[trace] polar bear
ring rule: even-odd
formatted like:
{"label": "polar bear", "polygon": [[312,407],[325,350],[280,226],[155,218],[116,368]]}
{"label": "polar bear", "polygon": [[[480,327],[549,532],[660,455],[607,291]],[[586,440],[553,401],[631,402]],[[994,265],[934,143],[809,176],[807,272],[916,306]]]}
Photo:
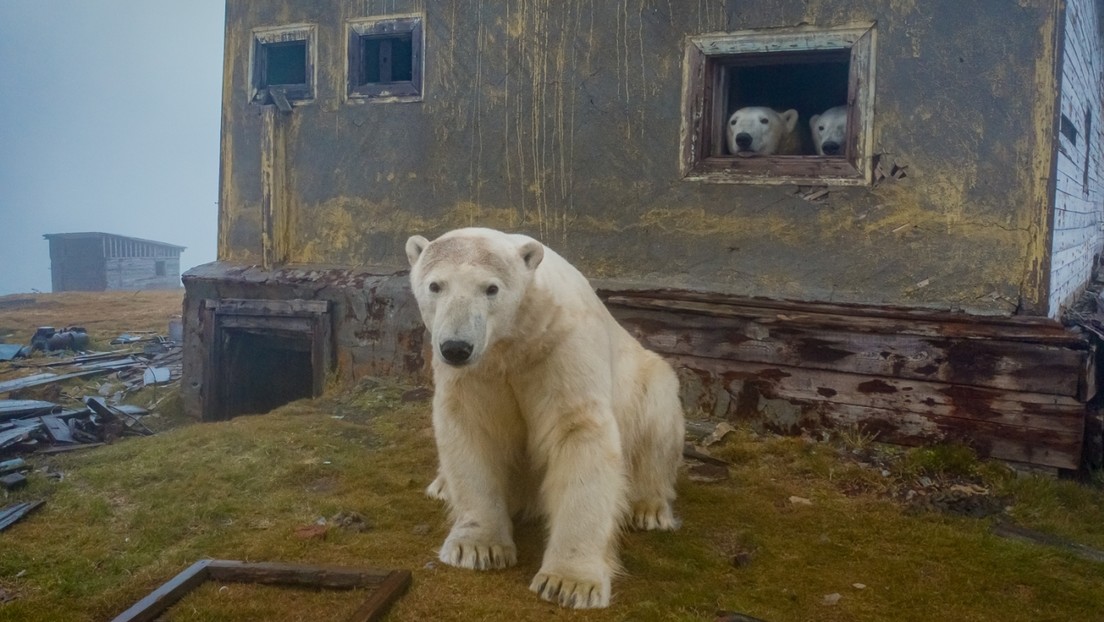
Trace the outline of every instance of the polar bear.
{"label": "polar bear", "polygon": [[608,312],[584,276],[561,256],[530,237],[480,228],[452,230],[431,242],[416,234],[407,241],[411,285],[431,340],[434,384],[433,425],[439,457],[439,474],[426,493],[448,503],[454,523],[438,554],[442,562],[463,568],[496,569],[516,564],[512,516],[540,517],[547,523],[547,541],[542,563],[529,588],[546,600],[577,608],[608,607],[612,578],[618,567],[616,546],[621,526],[672,531],[678,526],[672,512],[676,475],[683,447],[684,425],[677,377],[669,364],[641,346]]}
{"label": "polar bear", "polygon": [[800,139],[795,131],[798,119],[798,112],[792,108],[780,113],[769,107],[752,106],[738,109],[729,118],[727,126],[727,140],[729,153],[733,155],[749,155],[796,154],[800,152]]}
{"label": "polar bear", "polygon": [[820,114],[811,116],[809,123],[817,155],[840,156],[844,155],[844,148],[847,131],[847,106],[835,106]]}

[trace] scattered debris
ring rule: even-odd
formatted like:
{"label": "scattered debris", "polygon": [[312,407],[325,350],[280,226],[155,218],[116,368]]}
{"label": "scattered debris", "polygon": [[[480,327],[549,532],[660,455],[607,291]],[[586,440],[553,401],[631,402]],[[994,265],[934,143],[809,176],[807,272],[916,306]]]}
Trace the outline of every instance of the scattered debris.
{"label": "scattered debris", "polygon": [[863,590],[861,589],[866,589],[867,585],[860,583],[853,583],[852,586],[856,589]]}
{"label": "scattered debris", "polygon": [[319,539],[325,539],[329,528],[327,525],[314,523],[315,524],[301,525],[295,528],[294,533],[295,537],[302,540]]}
{"label": "scattered debris", "polygon": [[330,519],[330,522],[340,528],[350,531],[361,533],[372,530],[373,525],[361,515],[355,512],[340,512]]}
{"label": "scattered debris", "polygon": [[723,442],[724,438],[729,434],[736,431],[736,428],[726,422],[720,422],[708,436],[703,439],[701,445],[710,446]]}
{"label": "scattered debris", "polygon": [[729,479],[729,472],[728,467],[709,463],[703,463],[689,466],[688,471],[688,478],[692,481],[703,483],[715,483]]}
{"label": "scattered debris", "polygon": [[0,343],[0,361],[10,361],[19,358],[24,358],[29,354],[29,350],[27,347],[16,344],[6,344]]}
{"label": "scattered debris", "polygon": [[44,501],[38,500],[13,504],[0,509],[0,531],[2,531],[42,505]]}
{"label": "scattered debris", "polygon": [[15,490],[23,487],[27,485],[27,480],[26,476],[20,473],[11,473],[0,477],[0,486],[7,490]]}
{"label": "scattered debris", "polygon": [[84,327],[74,326],[58,330],[52,327],[39,327],[31,339],[31,351],[52,351],[67,350],[78,351],[86,349],[90,340]]}
{"label": "scattered debris", "polygon": [[429,534],[431,530],[430,525],[423,523],[416,525],[411,530],[414,535],[425,535]]}
{"label": "scattered debris", "polygon": [[113,440],[124,434],[149,435],[153,433],[141,422],[140,417],[149,413],[145,409],[134,406],[111,406],[100,397],[85,397],[84,402],[85,407],[80,409],[64,409],[55,403],[33,400],[0,400],[0,455],[13,451],[23,452],[36,451],[47,453],[99,445]]}
{"label": "scattered debris", "polygon": [[838,593],[832,593],[824,596],[822,600],[822,604],[829,606],[833,606],[837,604],[842,599],[842,595]]}
{"label": "scattered debris", "polygon": [[814,504],[810,499],[798,496],[791,496],[787,499],[791,505],[800,506],[811,506]]}

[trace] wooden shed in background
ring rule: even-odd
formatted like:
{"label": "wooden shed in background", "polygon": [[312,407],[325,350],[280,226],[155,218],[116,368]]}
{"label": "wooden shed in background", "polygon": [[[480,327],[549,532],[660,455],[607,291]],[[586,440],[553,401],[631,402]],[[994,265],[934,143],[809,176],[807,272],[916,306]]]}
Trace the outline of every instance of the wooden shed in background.
{"label": "wooden shed in background", "polygon": [[186,247],[149,240],[98,232],[44,234],[49,243],[51,266],[52,292],[83,291],[173,289],[181,287],[180,270],[180,256]]}
{"label": "wooden shed in background", "polygon": [[[373,373],[426,378],[423,330],[406,282],[403,243],[413,232],[433,236],[457,226],[479,225],[527,233],[557,249],[590,276],[616,316],[648,346],[669,357],[680,369],[688,412],[747,421],[775,430],[855,424],[901,444],[960,439],[986,455],[1050,469],[1078,468],[1096,387],[1096,345],[1089,336],[1058,321],[1091,282],[1101,254],[1104,183],[1101,8],[1093,0],[1045,0],[901,3],[878,0],[708,0],[701,2],[512,0],[496,3],[455,0],[227,0],[218,260],[185,273],[185,404],[194,416],[229,417],[262,400],[242,395],[272,372],[253,352],[294,361],[303,395],[319,391],[327,374],[345,383]],[[798,109],[801,125],[830,106],[847,105],[849,122],[844,154],[743,158],[727,153],[722,130],[731,111],[748,104]]]}

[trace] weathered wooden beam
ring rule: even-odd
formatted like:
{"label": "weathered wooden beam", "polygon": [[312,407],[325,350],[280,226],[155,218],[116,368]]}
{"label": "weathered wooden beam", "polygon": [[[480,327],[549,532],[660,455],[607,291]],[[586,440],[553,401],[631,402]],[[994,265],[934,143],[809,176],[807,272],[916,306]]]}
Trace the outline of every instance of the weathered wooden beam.
{"label": "weathered wooden beam", "polygon": [[802,368],[843,371],[874,376],[907,378],[1028,392],[1036,392],[1076,397],[1081,393],[1088,369],[1090,350],[1028,342],[868,331],[862,332],[862,321],[856,320],[846,326],[825,327],[821,324],[787,320],[779,317],[719,317],[630,308],[614,308],[615,317],[648,348],[664,354],[677,354],[749,362],[767,363]]}
{"label": "weathered wooden beam", "polygon": [[114,618],[112,622],[147,622],[153,620],[196,587],[208,579],[207,568],[213,560],[200,560],[165,583],[125,611]]}

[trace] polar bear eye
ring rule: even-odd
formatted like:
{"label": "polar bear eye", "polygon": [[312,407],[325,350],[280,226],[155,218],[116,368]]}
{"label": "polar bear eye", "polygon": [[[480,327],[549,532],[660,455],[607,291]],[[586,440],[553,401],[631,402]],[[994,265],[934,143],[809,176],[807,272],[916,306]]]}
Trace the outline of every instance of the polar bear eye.
{"label": "polar bear eye", "polygon": [[823,131],[825,128],[825,126],[821,125],[817,127],[819,131]]}
{"label": "polar bear eye", "polygon": [[431,282],[428,288],[430,292],[435,293],[439,293],[441,290],[441,285],[437,282]]}
{"label": "polar bear eye", "polygon": [[499,290],[499,286],[493,284],[486,287],[486,296],[493,296],[497,294]]}
{"label": "polar bear eye", "polygon": [[737,125],[738,120],[734,118],[730,121],[730,125],[734,126]]}
{"label": "polar bear eye", "polygon": [[763,124],[768,124],[769,122],[769,121],[766,117],[760,119],[760,123]]}

